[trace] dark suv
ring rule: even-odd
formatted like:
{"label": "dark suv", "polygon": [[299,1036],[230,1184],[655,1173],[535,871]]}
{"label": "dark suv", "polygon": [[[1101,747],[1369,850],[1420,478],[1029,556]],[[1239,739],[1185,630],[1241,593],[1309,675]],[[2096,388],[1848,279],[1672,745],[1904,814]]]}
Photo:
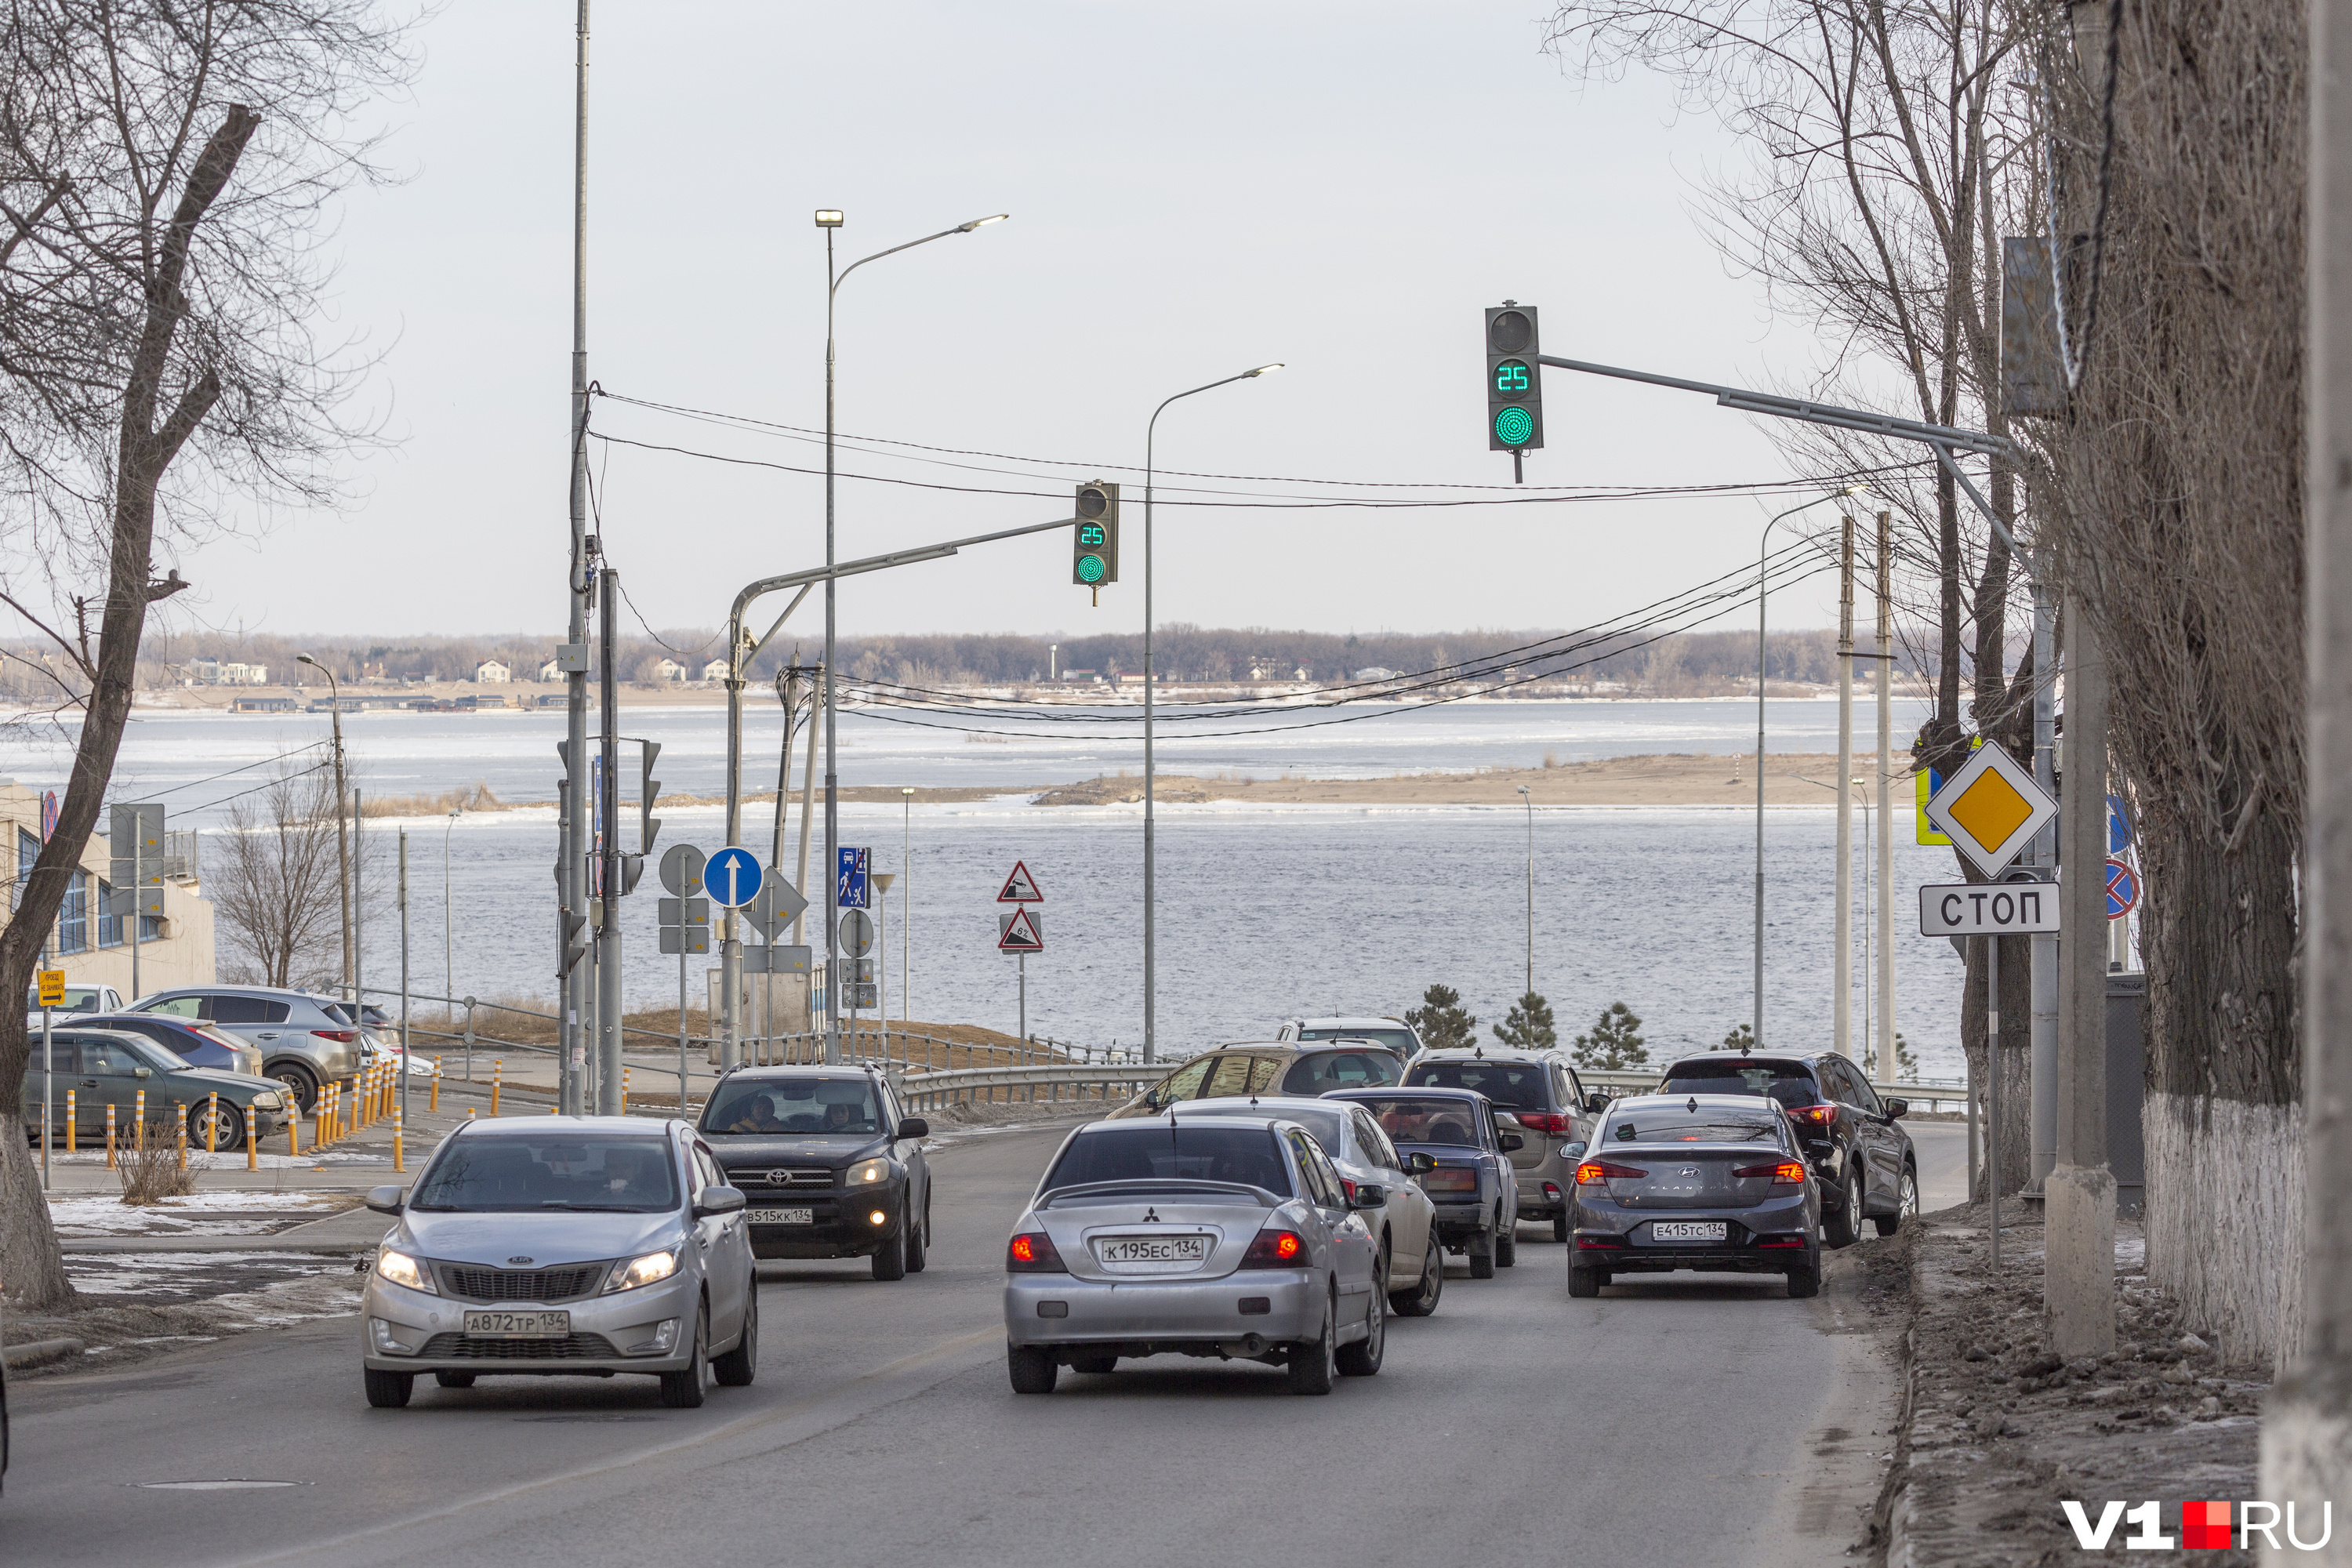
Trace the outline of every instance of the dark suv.
{"label": "dark suv", "polygon": [[1577,1166],[1595,1137],[1595,1118],[1608,1103],[1598,1092],[1588,1095],[1563,1052],[1489,1051],[1483,1047],[1472,1051],[1435,1050],[1423,1053],[1407,1068],[1406,1085],[1467,1089],[1485,1095],[1500,1113],[1512,1117],[1524,1135],[1521,1147],[1509,1155],[1517,1184],[1517,1219],[1551,1226],[1555,1241],[1569,1240],[1569,1196]]}
{"label": "dark suv", "polygon": [[801,1066],[737,1069],[720,1077],[697,1126],[716,1153],[730,1184],[744,1192],[752,1255],[758,1258],[870,1257],[875,1279],[892,1281],[924,1268],[930,1232],[930,1179],[921,1142],[929,1134],[927,1120],[906,1115],[880,1071],[855,1067]]}
{"label": "dark suv", "polygon": [[1668,1068],[1656,1094],[1750,1094],[1769,1096],[1786,1110],[1822,1192],[1822,1231],[1828,1246],[1843,1248],[1860,1239],[1863,1217],[1870,1217],[1881,1236],[1895,1235],[1906,1215],[1917,1212],[1916,1159],[1906,1132],[1896,1123],[1908,1109],[1903,1099],[1881,1100],[1853,1062],[1832,1050],[1787,1055],[1710,1052],[1685,1058]]}

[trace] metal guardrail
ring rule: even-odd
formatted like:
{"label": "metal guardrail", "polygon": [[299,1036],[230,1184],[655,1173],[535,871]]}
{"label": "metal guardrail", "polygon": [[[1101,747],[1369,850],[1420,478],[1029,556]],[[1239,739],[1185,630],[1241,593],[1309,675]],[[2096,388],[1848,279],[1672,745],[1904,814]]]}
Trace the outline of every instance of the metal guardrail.
{"label": "metal guardrail", "polygon": [[[1904,1098],[1915,1106],[1938,1108],[1947,1103],[1966,1107],[1969,1092],[1963,1084],[1920,1081],[1874,1082],[1873,1086],[1880,1096]],[[1578,1077],[1588,1088],[1608,1089],[1615,1096],[1654,1092],[1662,1079],[1662,1073],[1640,1070],[1578,1069]]]}
{"label": "metal guardrail", "polygon": [[[1132,1062],[997,1067],[908,1073],[895,1079],[900,1092],[915,1110],[934,1110],[953,1101],[997,1100],[1000,1089],[1005,1101],[1063,1100],[1066,1088],[1073,1103],[1091,1099],[1106,1105],[1125,1100],[1134,1089],[1157,1081],[1171,1069],[1167,1062]],[[1114,1097],[1114,1088],[1125,1091]]]}

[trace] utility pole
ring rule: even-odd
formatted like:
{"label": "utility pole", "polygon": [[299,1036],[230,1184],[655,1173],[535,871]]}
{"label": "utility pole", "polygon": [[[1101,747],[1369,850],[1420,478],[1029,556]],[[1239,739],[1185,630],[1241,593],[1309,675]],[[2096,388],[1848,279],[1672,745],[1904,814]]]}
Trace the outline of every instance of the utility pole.
{"label": "utility pole", "polygon": [[[2341,1200],[2352,1184],[2352,2],[2315,0],[2308,10],[2311,43],[2307,225],[2305,562],[2307,692],[2302,981],[2305,1179],[2302,1342],[2266,1404],[2261,1440],[2261,1496],[2303,1500],[2306,1509],[2352,1491],[2352,1206]],[[2338,1533],[2334,1555],[2318,1561],[2345,1563],[2347,1537]]]}
{"label": "utility pole", "polygon": [[1897,1081],[1894,993],[1894,916],[1891,705],[1894,651],[1892,630],[1892,531],[1890,511],[1877,512],[1876,570],[1877,623],[1877,826],[1876,992],[1878,1069],[1881,1082]]}
{"label": "utility pole", "polygon": [[567,686],[566,773],[558,873],[561,899],[557,931],[558,983],[562,1016],[559,1025],[559,1104],[563,1112],[577,1114],[583,1109],[581,1085],[585,1052],[579,1022],[591,1003],[590,974],[572,955],[572,922],[587,913],[585,810],[588,616],[595,584],[586,531],[588,470],[585,440],[589,416],[586,289],[586,181],[589,82],[590,0],[578,0],[575,66],[575,155],[573,208],[572,328],[569,421],[571,449],[567,639],[562,664]]}
{"label": "utility pole", "polygon": [[599,874],[601,896],[594,903],[600,917],[596,923],[597,1045],[596,1110],[599,1115],[620,1115],[623,1033],[622,963],[619,910],[624,890],[618,818],[620,789],[618,769],[616,632],[617,572],[603,570],[600,598],[601,766],[603,784],[598,803],[602,837]]}
{"label": "utility pole", "polygon": [[[2030,937],[2030,1073],[2029,1193],[2040,1193],[2056,1160],[2061,944],[2058,933],[2040,933]],[[2053,608],[2046,587],[2037,577],[2033,585],[2032,645],[2035,674],[2034,764],[2036,782],[2054,798],[2059,792],[2055,768],[2054,695],[2055,655]],[[2056,874],[2058,826],[2054,823],[2037,835],[2030,852],[2031,862],[2047,881]]]}
{"label": "utility pole", "polygon": [[2066,677],[2066,733],[2070,757],[2061,787],[2060,854],[2067,873],[2059,883],[2062,930],[2069,938],[2061,948],[2056,1159],[2043,1186],[2046,1244],[2045,1292],[2052,1350],[2066,1358],[2100,1355],[2116,1348],[2115,1285],[2116,1186],[2107,1151],[2105,904],[2108,668],[2093,627],[2078,603],[2070,619]]}
{"label": "utility pole", "polygon": [[1839,653],[1839,742],[1836,784],[1833,989],[1833,1047],[1840,1055],[1852,1057],[1852,849],[1851,814],[1853,762],[1853,566],[1854,522],[1850,515],[1842,518]]}

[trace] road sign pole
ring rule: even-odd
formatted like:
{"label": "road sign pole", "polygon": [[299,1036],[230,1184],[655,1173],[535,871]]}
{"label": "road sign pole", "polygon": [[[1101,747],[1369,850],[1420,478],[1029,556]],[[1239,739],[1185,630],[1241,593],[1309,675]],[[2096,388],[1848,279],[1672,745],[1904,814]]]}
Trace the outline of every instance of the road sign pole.
{"label": "road sign pole", "polygon": [[1019,999],[1019,1037],[1025,1045],[1028,1039],[1026,1024],[1025,952],[1016,954],[1017,960]]}
{"label": "road sign pole", "polygon": [[617,573],[609,569],[601,573],[600,623],[602,792],[599,805],[604,843],[600,858],[602,921],[597,932],[597,1053],[596,1110],[599,1115],[620,1115],[623,1034],[623,981],[620,921],[622,880],[618,808],[619,799],[616,643]]}
{"label": "road sign pole", "polygon": [[1850,515],[1842,518],[1840,626],[1837,658],[1838,679],[1838,752],[1837,755],[1832,987],[1834,1049],[1842,1056],[1852,1058],[1852,987],[1853,982],[1852,924],[1852,830],[1853,608],[1853,522]]}
{"label": "road sign pole", "polygon": [[1990,1217],[1990,1268],[1997,1277],[2000,1270],[2000,1104],[2003,1075],[2000,1056],[2000,950],[2001,939],[1996,935],[1984,940],[1987,1029],[1986,1085],[1987,1148],[1985,1163]]}
{"label": "road sign pole", "polygon": [[2106,942],[2092,939],[2102,931],[2108,900],[2105,811],[2109,685],[2107,663],[2088,616],[2070,616],[2066,675],[2068,766],[2063,778],[2060,828],[2062,861],[2069,870],[2059,885],[2066,929],[2078,938],[2061,948],[2056,1161],[2044,1186],[2046,1258],[2044,1282],[2051,1349],[2061,1357],[2100,1356],[2116,1348],[2115,1256],[2116,1188],[2106,1145]]}
{"label": "road sign pole", "polygon": [[1892,782],[1892,668],[1895,657],[1892,631],[1892,571],[1893,542],[1890,512],[1882,510],[1876,516],[1877,813],[1876,863],[1878,890],[1876,957],[1877,1066],[1881,1082],[1899,1081],[1895,1043]]}

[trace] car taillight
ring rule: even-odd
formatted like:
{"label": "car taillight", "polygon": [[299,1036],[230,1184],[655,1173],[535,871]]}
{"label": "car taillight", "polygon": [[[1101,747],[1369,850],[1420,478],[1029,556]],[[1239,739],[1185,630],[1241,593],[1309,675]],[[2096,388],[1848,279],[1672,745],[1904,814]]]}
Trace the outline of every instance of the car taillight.
{"label": "car taillight", "polygon": [[1834,1125],[1840,1109],[1833,1101],[1792,1108],[1788,1112],[1794,1120],[1826,1128]]}
{"label": "car taillight", "polygon": [[1422,1182],[1425,1192],[1475,1192],[1478,1186],[1477,1173],[1474,1167],[1436,1167],[1425,1173]]}
{"label": "car taillight", "polygon": [[1737,1177],[1769,1177],[1778,1184],[1801,1184],[1806,1177],[1806,1168],[1801,1162],[1788,1161],[1770,1164],[1760,1164],[1735,1169],[1732,1173]]}
{"label": "car taillight", "polygon": [[1570,1118],[1567,1113],[1528,1110],[1517,1110],[1511,1112],[1524,1128],[1556,1136],[1567,1136],[1571,1131]]}
{"label": "car taillight", "polygon": [[1289,1230],[1264,1229],[1253,1239],[1240,1265],[1244,1269],[1301,1267],[1305,1260],[1306,1244],[1297,1234]]}
{"label": "car taillight", "polygon": [[1044,1233],[1020,1233],[1012,1237],[1008,1245],[1006,1266],[1009,1272],[1068,1272],[1050,1237]]}
{"label": "car taillight", "polygon": [[315,1029],[310,1032],[316,1037],[340,1043],[351,1044],[355,1039],[355,1031],[347,1030]]}
{"label": "car taillight", "polygon": [[1356,1201],[1357,1184],[1351,1180],[1343,1176],[1340,1180],[1346,1200],[1351,1207]]}
{"label": "car taillight", "polygon": [[1649,1175],[1647,1169],[1629,1167],[1601,1161],[1587,1161],[1578,1165],[1575,1179],[1579,1185],[1603,1182],[1613,1179],[1639,1179]]}

